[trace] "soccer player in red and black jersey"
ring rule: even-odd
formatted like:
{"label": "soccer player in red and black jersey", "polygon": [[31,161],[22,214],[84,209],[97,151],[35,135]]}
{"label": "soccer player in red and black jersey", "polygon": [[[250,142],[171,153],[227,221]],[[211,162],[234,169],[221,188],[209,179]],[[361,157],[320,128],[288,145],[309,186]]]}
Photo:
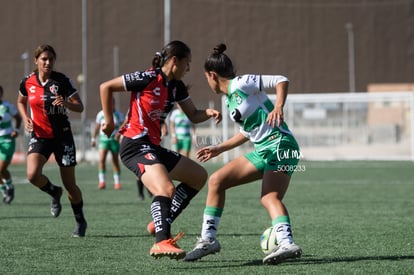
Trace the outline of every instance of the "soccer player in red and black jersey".
{"label": "soccer player in red and black jersey", "polygon": [[[164,256],[176,259],[184,258],[185,252],[175,243],[181,235],[171,239],[171,224],[204,185],[207,178],[207,172],[203,167],[190,159],[160,146],[161,136],[161,123],[165,119],[176,101],[192,122],[199,123],[214,117],[217,124],[222,119],[219,111],[212,109],[199,110],[194,105],[188,93],[186,85],[180,80],[189,70],[189,65],[191,61],[191,52],[189,47],[181,41],[172,41],[165,46],[161,52],[157,52],[153,59],[152,68],[145,71],[126,74],[100,84],[100,92],[105,121],[102,130],[109,136],[114,129],[114,124],[111,105],[114,91],[130,91],[130,103],[127,123],[119,132],[124,136],[121,143],[120,155],[123,164],[137,176],[154,196],[151,206],[152,221],[147,227],[150,232],[155,234],[156,240],[150,251],[150,255],[157,258]],[[181,182],[176,188],[171,180],[176,180]]]}
{"label": "soccer player in red and black jersey", "polygon": [[[84,237],[87,225],[83,212],[83,203],[82,194],[76,183],[75,175],[76,157],[75,144],[67,111],[82,112],[84,108],[76,89],[68,77],[59,72],[53,71],[53,66],[56,59],[56,53],[51,45],[40,45],[35,49],[34,60],[38,68],[21,81],[17,103],[18,109],[25,125],[25,130],[31,134],[27,155],[27,177],[30,182],[52,197],[51,206],[51,214],[55,217],[59,217],[62,207],[60,201],[64,189],[51,183],[47,176],[43,175],[43,168],[52,153],[58,163],[63,184],[68,193],[68,198],[72,207],[76,222],[76,226],[73,232],[72,237]],[[27,107],[28,103],[31,110],[31,115],[28,114]]]}

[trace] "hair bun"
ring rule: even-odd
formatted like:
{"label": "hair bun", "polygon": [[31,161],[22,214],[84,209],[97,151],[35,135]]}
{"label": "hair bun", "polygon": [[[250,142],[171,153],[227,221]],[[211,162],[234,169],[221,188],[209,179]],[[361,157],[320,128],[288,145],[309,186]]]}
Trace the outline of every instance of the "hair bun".
{"label": "hair bun", "polygon": [[221,54],[227,49],[225,44],[221,43],[214,47],[214,53],[219,54]]}

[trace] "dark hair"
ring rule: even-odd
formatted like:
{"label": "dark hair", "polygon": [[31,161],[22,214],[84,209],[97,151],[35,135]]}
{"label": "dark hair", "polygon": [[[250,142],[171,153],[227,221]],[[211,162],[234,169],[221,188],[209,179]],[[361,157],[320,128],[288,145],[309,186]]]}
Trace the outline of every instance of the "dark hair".
{"label": "dark hair", "polygon": [[3,88],[0,84],[0,96],[4,95],[3,94]]}
{"label": "dark hair", "polygon": [[176,40],[168,43],[161,51],[156,53],[152,61],[152,64],[153,68],[159,68],[163,66],[167,60],[174,56],[175,56],[179,59],[185,58],[190,56],[191,54],[191,50],[184,42]]}
{"label": "dark hair", "polygon": [[53,47],[50,45],[46,44],[42,44],[37,47],[34,52],[34,57],[37,59],[43,52],[48,51],[53,54],[52,55],[56,61],[57,56],[55,51]]}
{"label": "dark hair", "polygon": [[225,44],[222,43],[214,47],[213,51],[207,58],[204,65],[205,72],[212,71],[216,72],[219,76],[227,78],[233,78],[235,77],[235,73],[231,59],[227,56],[224,52],[227,48]]}

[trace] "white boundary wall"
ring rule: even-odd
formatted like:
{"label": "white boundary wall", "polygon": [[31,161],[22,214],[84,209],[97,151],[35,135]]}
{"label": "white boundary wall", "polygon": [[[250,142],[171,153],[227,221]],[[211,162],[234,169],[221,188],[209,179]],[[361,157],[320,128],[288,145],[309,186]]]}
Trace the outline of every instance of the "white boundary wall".
{"label": "white boundary wall", "polygon": [[[370,92],[366,93],[289,94],[284,108],[286,121],[290,129],[294,134],[301,148],[301,155],[303,160],[414,160],[414,92]],[[222,109],[223,121],[218,126],[211,120],[196,126],[196,132],[190,157],[195,158],[195,152],[202,147],[220,143],[230,137],[238,131],[238,126],[230,120],[223,95],[222,100]],[[224,153],[211,161],[215,162],[227,162],[253,149],[253,145],[248,142],[241,146]],[[90,121],[84,126],[80,120],[72,120],[72,128],[79,151],[82,138],[80,132],[83,127],[88,127],[87,136],[87,144],[89,144],[90,136],[94,122]],[[29,137],[24,135],[18,140],[15,157],[16,161],[24,162],[27,144]],[[78,160],[84,159],[88,161],[96,162],[98,158],[97,150],[88,146],[85,153],[78,151],[77,156]],[[163,140],[163,146],[170,148],[169,136]],[[275,94],[269,94],[270,98],[275,101]],[[209,108],[215,108],[210,104]]]}
{"label": "white boundary wall", "polygon": [[[294,94],[289,94],[284,108],[286,121],[290,129],[296,137],[301,148],[303,159],[316,160],[414,160],[414,92],[384,92],[374,93],[369,93]],[[225,140],[232,136],[238,130],[238,126],[230,120],[225,103],[225,97],[222,97],[222,109],[223,117],[221,138],[216,140]],[[248,144],[228,152],[223,153],[223,161],[227,162],[245,152],[252,149],[252,145]],[[274,102],[276,95],[269,95]]]}

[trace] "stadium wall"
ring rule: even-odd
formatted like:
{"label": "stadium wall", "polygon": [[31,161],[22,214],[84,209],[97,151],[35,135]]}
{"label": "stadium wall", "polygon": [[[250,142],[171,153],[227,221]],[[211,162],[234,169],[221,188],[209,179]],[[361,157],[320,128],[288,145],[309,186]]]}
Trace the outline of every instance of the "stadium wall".
{"label": "stadium wall", "polygon": [[[217,43],[224,42],[228,45],[228,53],[234,60],[238,73],[284,74],[291,80],[289,93],[308,93],[345,92],[349,91],[348,54],[348,33],[344,25],[352,22],[355,48],[355,76],[357,92],[365,91],[368,83],[414,83],[414,7],[414,0],[292,0],[288,1],[282,0],[171,0],[171,39],[179,39],[189,43],[193,52],[191,70],[184,79],[192,85],[191,95],[198,106],[205,107],[210,100],[220,107],[220,98],[211,94],[203,75],[203,61]],[[114,71],[124,73],[149,67],[153,54],[164,45],[164,1],[138,0],[87,0],[87,32],[88,56],[87,103],[86,116],[92,120],[100,107],[98,89],[100,82],[113,77]],[[26,71],[22,53],[29,51],[29,65],[32,70],[33,49],[40,43],[50,43],[56,48],[58,56],[56,69],[66,72],[75,82],[82,69],[82,19],[82,0],[16,0],[12,1],[0,0],[0,51],[0,83],[5,89],[5,99],[15,102],[19,82]],[[129,98],[125,95],[119,97],[119,105],[125,110]],[[119,49],[119,68],[114,67],[114,48]],[[80,114],[71,114],[77,119]]]}
{"label": "stadium wall", "polygon": [[[289,94],[324,93],[341,93],[350,91],[349,56],[349,40],[351,33],[354,42],[355,84],[357,93],[364,93],[369,83],[414,83],[414,0],[288,0],[171,0],[171,39],[181,39],[192,47],[191,70],[184,79],[192,86],[190,93],[196,105],[202,108],[213,102],[217,109],[221,109],[221,98],[211,93],[203,74],[204,59],[218,42],[225,42],[228,47],[227,54],[233,58],[238,73],[284,74],[290,79]],[[78,124],[81,114],[70,113],[75,130],[91,125],[100,107],[98,92],[100,82],[113,77],[115,72],[119,74],[149,68],[154,52],[162,48],[164,41],[164,0],[85,0],[87,4],[87,37],[88,53],[87,62],[88,74],[86,94],[87,100],[86,110],[87,126]],[[6,100],[15,102],[19,83],[26,71],[33,69],[33,50],[40,43],[49,43],[55,47],[58,57],[55,69],[65,73],[76,82],[82,69],[82,0],[16,0],[12,1],[0,0],[0,51],[0,84],[4,87]],[[129,95],[121,94],[117,99],[117,104],[124,113],[128,107]],[[344,27],[349,23],[353,24],[352,33]],[[115,52],[120,63],[115,65]],[[22,57],[27,50],[28,60]]]}

